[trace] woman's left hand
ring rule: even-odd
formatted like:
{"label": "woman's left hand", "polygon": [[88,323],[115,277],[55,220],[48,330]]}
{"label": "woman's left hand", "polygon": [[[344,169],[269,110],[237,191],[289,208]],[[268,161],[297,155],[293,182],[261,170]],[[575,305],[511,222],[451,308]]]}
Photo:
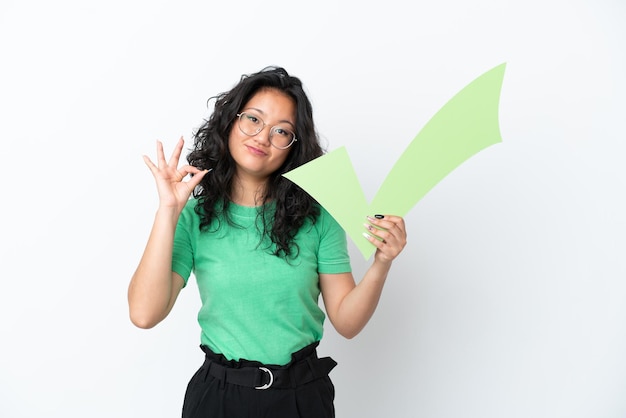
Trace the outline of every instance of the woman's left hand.
{"label": "woman's left hand", "polygon": [[365,238],[369,240],[377,249],[375,255],[375,260],[381,262],[390,263],[398,256],[405,246],[407,241],[407,237],[404,219],[401,217],[390,215],[376,215],[367,217],[367,221],[364,225],[367,231],[364,234]]}

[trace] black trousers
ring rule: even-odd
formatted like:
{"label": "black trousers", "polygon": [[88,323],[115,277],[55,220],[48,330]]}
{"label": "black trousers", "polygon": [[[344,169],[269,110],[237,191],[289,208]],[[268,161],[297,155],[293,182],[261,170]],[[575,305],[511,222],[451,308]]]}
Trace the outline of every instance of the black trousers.
{"label": "black trousers", "polygon": [[214,353],[205,346],[200,346],[205,353],[205,362],[192,377],[188,385],[184,400],[182,418],[334,418],[334,386],[328,374],[336,364],[330,357],[318,358],[316,350],[317,342],[291,355],[292,359],[286,366],[265,365],[255,361],[242,360],[238,361],[229,361],[223,355]]}

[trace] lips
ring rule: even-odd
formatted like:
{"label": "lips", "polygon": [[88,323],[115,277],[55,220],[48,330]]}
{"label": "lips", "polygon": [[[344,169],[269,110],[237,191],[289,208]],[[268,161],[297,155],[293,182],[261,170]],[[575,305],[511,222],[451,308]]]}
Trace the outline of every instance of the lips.
{"label": "lips", "polygon": [[249,145],[245,145],[249,151],[249,152],[253,154],[254,155],[263,156],[267,155],[265,154],[267,153],[260,149]]}

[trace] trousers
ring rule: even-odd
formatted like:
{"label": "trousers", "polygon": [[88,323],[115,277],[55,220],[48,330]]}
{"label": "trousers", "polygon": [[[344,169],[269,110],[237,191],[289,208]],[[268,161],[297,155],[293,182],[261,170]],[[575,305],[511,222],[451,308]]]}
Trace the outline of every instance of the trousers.
{"label": "trousers", "polygon": [[205,361],[192,377],[187,387],[182,410],[182,418],[335,418],[334,406],[335,388],[328,374],[337,363],[329,357],[319,358],[316,350],[318,341],[292,354],[292,360],[284,366],[266,365],[255,361],[243,360],[235,361],[226,359],[223,355],[212,352],[207,346],[200,346],[205,353]]}

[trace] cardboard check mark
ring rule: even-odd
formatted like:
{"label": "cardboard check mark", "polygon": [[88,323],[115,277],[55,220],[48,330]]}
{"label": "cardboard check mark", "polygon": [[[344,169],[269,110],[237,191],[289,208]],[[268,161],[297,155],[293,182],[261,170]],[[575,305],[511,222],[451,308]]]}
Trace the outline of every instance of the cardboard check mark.
{"label": "cardboard check mark", "polygon": [[475,79],[452,98],[434,115],[412,141],[394,165],[372,201],[369,205],[344,146],[284,174],[285,177],[297,184],[314,198],[335,218],[358,248],[366,260],[374,253],[375,247],[362,236],[365,216],[376,214],[392,214],[404,217],[414,205],[441,180],[466,160],[488,146],[501,142],[498,114],[500,94],[506,64],[501,64]]}

